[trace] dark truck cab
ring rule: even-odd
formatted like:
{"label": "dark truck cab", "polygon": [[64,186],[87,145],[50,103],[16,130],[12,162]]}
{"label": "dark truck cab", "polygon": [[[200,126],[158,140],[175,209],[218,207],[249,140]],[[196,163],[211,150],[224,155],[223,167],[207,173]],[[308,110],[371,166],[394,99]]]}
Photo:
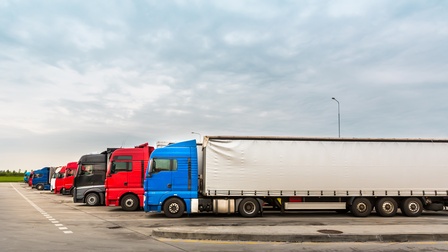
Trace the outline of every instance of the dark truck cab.
{"label": "dark truck cab", "polygon": [[73,203],[85,203],[90,206],[103,205],[105,201],[105,183],[106,171],[110,155],[118,148],[109,148],[100,154],[88,154],[81,157],[78,162],[78,167],[73,184]]}

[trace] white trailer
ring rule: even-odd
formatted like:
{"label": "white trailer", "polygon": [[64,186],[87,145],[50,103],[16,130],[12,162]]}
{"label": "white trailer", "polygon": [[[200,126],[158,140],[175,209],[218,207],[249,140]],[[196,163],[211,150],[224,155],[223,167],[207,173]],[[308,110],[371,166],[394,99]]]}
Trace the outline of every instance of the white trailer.
{"label": "white trailer", "polygon": [[230,212],[237,211],[244,216],[252,217],[263,211],[263,205],[268,204],[283,211],[292,210],[328,210],[349,211],[356,216],[368,216],[374,208],[380,216],[394,216],[399,208],[405,216],[419,216],[423,209],[432,210],[442,210],[448,203],[448,139],[391,139],[345,138],[268,137],[230,136],[205,136],[203,144],[203,167],[199,171],[199,192],[201,196],[192,206],[202,209],[208,204],[212,204],[214,212]]}

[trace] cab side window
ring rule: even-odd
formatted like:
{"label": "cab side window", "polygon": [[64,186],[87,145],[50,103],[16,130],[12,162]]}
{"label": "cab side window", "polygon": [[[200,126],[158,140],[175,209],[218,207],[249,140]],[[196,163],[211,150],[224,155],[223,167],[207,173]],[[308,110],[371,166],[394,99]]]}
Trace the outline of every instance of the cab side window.
{"label": "cab side window", "polygon": [[132,157],[130,156],[116,156],[112,162],[111,173],[123,172],[132,171]]}
{"label": "cab side window", "polygon": [[153,160],[151,169],[152,173],[156,173],[164,171],[176,171],[177,169],[177,160],[175,159],[159,159],[155,158]]}
{"label": "cab side window", "polygon": [[87,176],[93,175],[93,165],[83,165],[81,169],[81,175],[86,176]]}
{"label": "cab side window", "polygon": [[113,162],[112,165],[111,172],[114,173],[125,171],[132,171],[132,162]]}

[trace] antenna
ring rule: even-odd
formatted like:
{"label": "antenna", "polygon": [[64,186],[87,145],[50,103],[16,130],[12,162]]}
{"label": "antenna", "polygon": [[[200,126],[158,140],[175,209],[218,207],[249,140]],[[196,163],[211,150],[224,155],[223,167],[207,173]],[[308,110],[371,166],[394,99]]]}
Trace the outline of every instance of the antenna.
{"label": "antenna", "polygon": [[125,144],[127,139],[127,136],[122,142],[120,149],[121,147],[122,149]]}

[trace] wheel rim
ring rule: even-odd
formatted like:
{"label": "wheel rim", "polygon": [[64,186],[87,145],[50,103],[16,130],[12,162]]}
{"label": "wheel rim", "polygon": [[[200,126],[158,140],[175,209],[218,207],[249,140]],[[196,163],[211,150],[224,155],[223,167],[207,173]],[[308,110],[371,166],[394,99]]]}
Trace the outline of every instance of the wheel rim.
{"label": "wheel rim", "polygon": [[361,202],[362,203],[357,204],[356,209],[359,211],[357,212],[363,213],[367,211],[367,205],[365,203]]}
{"label": "wheel rim", "polygon": [[126,207],[133,207],[134,204],[134,200],[130,198],[126,199],[125,203]]}
{"label": "wheel rim", "polygon": [[413,201],[408,204],[408,208],[412,213],[416,213],[419,212],[420,208],[419,204],[417,202]]}
{"label": "wheel rim", "polygon": [[387,201],[382,204],[382,209],[385,213],[390,214],[394,212],[395,208],[394,204],[391,202]]}
{"label": "wheel rim", "polygon": [[249,215],[254,213],[256,209],[256,205],[255,207],[254,203],[250,202],[246,202],[243,206],[244,211],[246,214],[250,214]]}
{"label": "wheel rim", "polygon": [[88,202],[92,205],[96,204],[96,200],[97,201],[95,197],[93,196],[92,196],[88,198]]}
{"label": "wheel rim", "polygon": [[176,214],[175,213],[179,212],[180,207],[179,206],[177,203],[172,203],[169,205],[169,209],[170,213]]}

